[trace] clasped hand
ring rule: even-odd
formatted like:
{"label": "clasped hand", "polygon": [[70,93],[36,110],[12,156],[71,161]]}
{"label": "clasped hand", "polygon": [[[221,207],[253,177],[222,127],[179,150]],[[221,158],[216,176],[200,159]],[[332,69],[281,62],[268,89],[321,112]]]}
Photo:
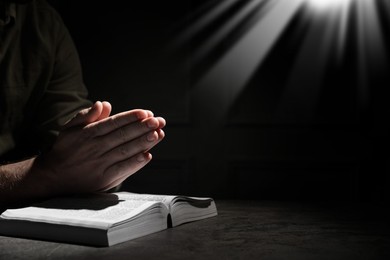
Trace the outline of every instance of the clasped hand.
{"label": "clasped hand", "polygon": [[120,184],[127,178],[145,166],[153,158],[148,151],[161,141],[165,135],[162,129],[166,124],[165,120],[160,117],[155,117],[151,111],[139,109],[124,112],[110,116],[112,106],[107,102],[96,102],[91,108],[80,111],[77,115],[64,126],[51,150],[41,156],[39,166],[44,172],[48,187],[57,194],[70,193],[79,193],[101,191],[106,191]]}

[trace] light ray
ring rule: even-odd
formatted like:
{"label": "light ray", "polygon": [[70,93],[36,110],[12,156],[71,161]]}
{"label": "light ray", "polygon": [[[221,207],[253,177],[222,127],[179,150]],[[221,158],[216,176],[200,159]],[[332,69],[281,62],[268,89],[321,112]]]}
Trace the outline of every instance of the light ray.
{"label": "light ray", "polygon": [[286,85],[280,98],[279,103],[274,115],[274,123],[294,123],[298,122],[305,123],[309,122],[313,119],[322,89],[325,76],[326,66],[332,54],[331,47],[334,43],[334,35],[336,35],[338,30],[338,20],[334,16],[325,22],[311,17],[309,30],[304,41],[296,60],[291,70],[290,77]]}
{"label": "light ray", "polygon": [[194,23],[187,28],[186,29],[186,30],[175,39],[177,45],[178,44],[182,44],[187,41],[189,40],[195,35],[201,31],[210,24],[217,19],[223,14],[230,8],[240,0],[223,0],[225,1],[220,1],[220,3],[218,4],[208,12],[201,17]]}
{"label": "light ray", "polygon": [[326,13],[333,10],[338,10],[344,6],[349,6],[351,0],[307,0],[307,2],[312,9],[316,12],[321,13]]}
{"label": "light ray", "polygon": [[348,22],[350,14],[351,6],[349,1],[348,4],[344,4],[340,9],[339,19],[339,23],[338,42],[338,51],[337,55],[340,61],[344,51],[346,39],[347,38]]}
{"label": "light ray", "polygon": [[297,12],[304,0],[289,1],[279,0],[275,0],[268,3],[273,5],[260,21],[250,29],[205,75],[194,87],[193,96],[196,99],[201,99],[208,96],[208,101],[204,103],[203,109],[206,110],[202,113],[202,121],[206,120],[204,115],[207,115],[210,122],[215,124],[225,116],[228,108],[262,62],[290,21]]}
{"label": "light ray", "polygon": [[338,42],[336,51],[340,62],[344,51],[344,49],[347,35],[348,25],[352,3],[356,2],[356,0],[306,0],[306,4],[309,8],[309,12],[308,16],[312,18],[313,22],[318,19],[325,23],[332,22],[338,26],[338,32],[333,35],[330,35],[330,37],[335,38]]}
{"label": "light ray", "polygon": [[193,55],[195,63],[200,60],[204,59],[207,54],[211,52],[215,47],[219,43],[242,21],[260,4],[265,0],[251,0],[244,8],[237,13],[230,19],[216,32],[209,38],[206,41],[203,45],[199,47],[199,49],[195,51]]}
{"label": "light ray", "polygon": [[[291,77],[280,100],[282,109],[288,108],[290,102],[306,103],[306,107],[301,110],[303,117],[308,117],[315,104],[321,91],[322,80],[330,56],[339,60],[339,66],[343,64],[345,49],[351,44],[349,30],[352,22],[356,22],[357,36],[355,44],[357,48],[357,57],[351,58],[358,61],[358,90],[358,103],[363,106],[367,105],[369,98],[368,81],[370,70],[387,67],[387,54],[377,8],[378,0],[251,0],[246,2],[234,15],[212,33],[194,52],[194,61],[201,61],[207,58],[218,46],[222,42],[255,10],[260,13],[253,16],[258,18],[225,53],[221,58],[215,62],[195,84],[191,92],[193,100],[201,102],[198,107],[203,110],[197,115],[202,115],[201,121],[214,124],[223,121],[227,111],[267,56],[292,19],[298,12],[302,6],[306,7],[308,22],[312,24],[294,67],[291,71]],[[188,40],[207,29],[208,25],[223,15],[240,0],[226,0],[222,1],[190,27],[186,33],[177,38],[184,40]],[[382,0],[385,12],[390,12],[390,1]],[[356,21],[350,18],[356,16]],[[306,70],[311,73],[305,75]]]}
{"label": "light ray", "polygon": [[361,0],[357,2],[358,20],[357,26],[358,36],[358,52],[359,70],[358,75],[359,79],[358,92],[358,103],[364,108],[368,106],[370,95],[370,91],[368,87],[368,81],[369,73],[374,69],[372,68],[379,69],[384,68],[386,63],[385,56],[386,51],[384,45],[383,35],[378,18],[377,10],[374,1],[367,1]]}

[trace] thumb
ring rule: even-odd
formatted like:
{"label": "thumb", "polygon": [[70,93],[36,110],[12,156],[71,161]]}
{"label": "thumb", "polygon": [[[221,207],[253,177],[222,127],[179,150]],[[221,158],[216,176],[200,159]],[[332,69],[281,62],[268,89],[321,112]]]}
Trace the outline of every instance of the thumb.
{"label": "thumb", "polygon": [[103,106],[102,102],[98,101],[97,101],[89,108],[84,109],[80,111],[71,119],[67,122],[64,126],[65,129],[76,126],[81,125],[86,125],[98,120],[101,115],[103,111]]}

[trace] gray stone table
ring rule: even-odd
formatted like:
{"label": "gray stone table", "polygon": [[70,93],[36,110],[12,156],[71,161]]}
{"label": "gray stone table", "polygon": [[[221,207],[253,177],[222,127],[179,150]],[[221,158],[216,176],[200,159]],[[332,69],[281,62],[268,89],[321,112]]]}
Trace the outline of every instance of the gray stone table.
{"label": "gray stone table", "polygon": [[383,205],[340,203],[329,202],[324,203],[256,201],[240,201],[236,200],[224,201],[215,200],[219,211],[219,216],[187,224],[110,247],[102,248],[0,236],[0,259],[114,259],[257,259],[363,259],[367,260],[376,259],[390,259],[390,215]]}

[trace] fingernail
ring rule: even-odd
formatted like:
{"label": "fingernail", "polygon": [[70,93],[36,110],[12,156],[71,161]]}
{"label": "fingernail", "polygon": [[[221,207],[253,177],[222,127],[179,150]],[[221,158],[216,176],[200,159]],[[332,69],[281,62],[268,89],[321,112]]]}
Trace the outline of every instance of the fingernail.
{"label": "fingernail", "polygon": [[139,154],[136,158],[136,159],[138,162],[142,162],[145,161],[145,157],[144,154]]}

